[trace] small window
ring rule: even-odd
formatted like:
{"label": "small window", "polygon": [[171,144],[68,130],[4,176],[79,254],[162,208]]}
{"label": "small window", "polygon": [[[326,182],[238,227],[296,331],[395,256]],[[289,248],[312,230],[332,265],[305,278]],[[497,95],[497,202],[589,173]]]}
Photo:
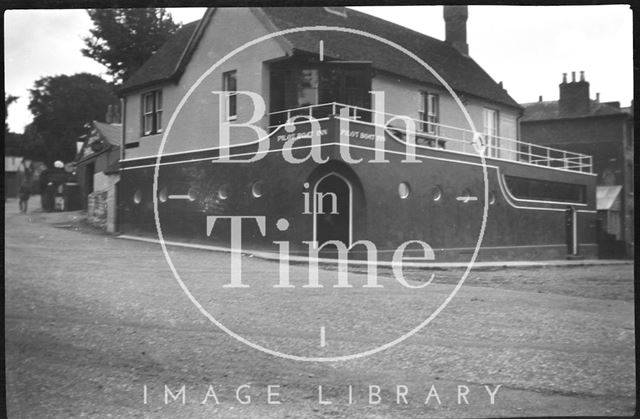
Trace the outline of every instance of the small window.
{"label": "small window", "polygon": [[144,94],[142,99],[143,111],[143,135],[150,135],[162,132],[162,90],[156,90]]}
{"label": "small window", "polygon": [[254,198],[259,198],[263,196],[263,185],[262,181],[257,181],[252,184],[251,191]]}
{"label": "small window", "polygon": [[197,198],[197,191],[195,187],[190,187],[187,193],[187,194],[189,201],[194,202]]}
{"label": "small window", "polygon": [[496,195],[494,191],[491,191],[489,194],[489,205],[494,205],[496,201]]}
{"label": "small window", "polygon": [[219,187],[217,195],[220,200],[224,200],[228,199],[230,190],[230,188],[228,184],[224,184]]}
{"label": "small window", "polygon": [[439,111],[439,97],[438,95],[426,92],[421,92],[421,108],[419,114],[420,120],[422,121],[420,125],[420,130],[424,133],[432,135],[438,135]]}
{"label": "small window", "polygon": [[166,202],[168,198],[168,191],[166,187],[163,187],[158,193],[158,200],[162,203]]}
{"label": "small window", "polygon": [[443,193],[442,189],[440,186],[436,186],[432,188],[431,193],[432,200],[436,202],[440,201],[442,199]]}
{"label": "small window", "polygon": [[406,182],[401,182],[398,187],[398,193],[401,199],[406,199],[409,197],[410,193],[410,187],[408,183]]}
{"label": "small window", "polygon": [[498,111],[494,109],[485,108],[483,109],[484,131],[485,142],[487,149],[487,155],[491,157],[500,157],[500,150],[499,125],[499,115]]}
{"label": "small window", "polygon": [[137,189],[133,196],[133,202],[136,204],[140,204],[142,201],[142,193],[140,189]]}
{"label": "small window", "polygon": [[226,93],[227,100],[226,102],[227,110],[226,112],[227,120],[233,120],[237,118],[237,72],[238,71],[234,70],[223,73],[223,89]]}

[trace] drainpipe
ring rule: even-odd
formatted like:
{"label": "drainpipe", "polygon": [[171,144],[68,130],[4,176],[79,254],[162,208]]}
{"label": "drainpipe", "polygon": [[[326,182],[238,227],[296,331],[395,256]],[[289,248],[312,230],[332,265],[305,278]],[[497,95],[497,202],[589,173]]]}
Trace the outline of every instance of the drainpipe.
{"label": "drainpipe", "polygon": [[126,96],[120,97],[121,107],[121,118],[122,132],[120,156],[119,173],[119,180],[116,184],[116,194],[115,198],[116,202],[116,216],[114,229],[116,233],[120,233],[120,227],[122,219],[122,193],[121,188],[119,185],[123,177],[123,173],[122,162],[125,157],[126,133]]}
{"label": "drainpipe", "polygon": [[120,157],[120,161],[124,160],[125,156],[126,133],[126,97],[121,97],[120,101],[121,103],[121,113],[122,135],[121,144]]}

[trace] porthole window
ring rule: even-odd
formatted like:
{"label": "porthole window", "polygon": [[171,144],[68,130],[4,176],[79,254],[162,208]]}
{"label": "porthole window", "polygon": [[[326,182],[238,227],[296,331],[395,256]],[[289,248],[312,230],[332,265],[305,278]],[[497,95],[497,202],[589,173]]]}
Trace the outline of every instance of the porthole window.
{"label": "porthole window", "polygon": [[398,187],[398,193],[401,199],[406,199],[409,197],[410,193],[410,187],[408,183],[406,182],[401,182]]}
{"label": "porthole window", "polygon": [[251,191],[251,192],[254,198],[258,198],[262,197],[263,193],[263,182],[261,181],[256,181],[252,184]]}
{"label": "porthole window", "polygon": [[140,204],[142,201],[142,193],[140,189],[137,189],[133,196],[133,202],[136,204]]}
{"label": "porthole window", "polygon": [[490,205],[494,205],[496,201],[496,197],[495,192],[491,191],[489,194],[489,203]]}
{"label": "porthole window", "polygon": [[228,184],[224,184],[219,187],[217,195],[220,200],[224,200],[228,199],[230,189]]}
{"label": "porthole window", "polygon": [[432,188],[431,192],[431,196],[433,201],[437,202],[441,200],[443,196],[443,192],[441,187],[440,186],[436,186]]}
{"label": "porthole window", "polygon": [[191,202],[195,201],[197,197],[196,190],[194,187],[190,187],[188,191],[188,198]]}
{"label": "porthole window", "polygon": [[166,202],[168,198],[168,191],[166,187],[163,187],[158,193],[158,200],[162,203]]}

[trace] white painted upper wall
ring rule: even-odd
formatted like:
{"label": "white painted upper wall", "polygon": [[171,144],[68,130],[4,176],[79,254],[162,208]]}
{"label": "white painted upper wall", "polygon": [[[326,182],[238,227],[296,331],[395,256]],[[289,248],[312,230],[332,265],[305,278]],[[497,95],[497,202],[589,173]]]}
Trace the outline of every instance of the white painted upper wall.
{"label": "white painted upper wall", "polygon": [[[269,113],[269,61],[285,57],[285,49],[279,41],[271,39],[237,54],[221,65],[203,80],[177,115],[162,154],[206,149],[218,146],[218,127],[219,99],[212,91],[222,91],[222,73],[236,69],[238,90],[255,92],[263,97]],[[163,131],[167,127],[172,114],[185,94],[204,73],[225,55],[247,42],[269,33],[249,8],[217,8],[177,85],[170,82],[158,87],[163,89]],[[431,92],[439,95],[439,115],[441,124],[466,130],[471,129],[462,111],[448,92],[442,86],[428,86],[389,74],[378,72],[372,81],[372,90],[385,92],[385,106],[386,112],[418,119],[421,108],[421,92]],[[126,143],[139,142],[139,147],[126,149],[126,159],[157,155],[163,134],[142,136],[142,118],[141,95],[153,88],[126,95]],[[483,132],[483,107],[499,110],[499,136],[516,139],[518,110],[470,97],[466,97],[466,108],[478,131]],[[254,113],[253,105],[248,97],[239,96],[237,122],[248,121]],[[255,140],[257,135],[249,128],[233,128],[231,142],[240,143]],[[439,135],[463,138],[462,132],[454,129],[442,128]],[[446,148],[463,152],[462,143],[447,140]],[[511,157],[512,153],[504,150],[501,157]],[[508,141],[500,145],[509,149]]]}
{"label": "white painted upper wall", "polygon": [[[238,90],[253,91],[263,96],[268,104],[268,66],[263,62],[285,56],[285,50],[277,40],[271,39],[237,54],[223,63],[205,78],[193,92],[176,117],[164,147],[163,154],[214,147],[217,147],[218,129],[219,97],[211,92],[222,90],[222,74],[227,71],[237,70]],[[162,125],[165,132],[172,115],[180,101],[199,78],[227,54],[245,43],[269,33],[248,8],[218,8],[212,17],[178,84],[168,83],[158,87],[163,89],[163,110]],[[126,95],[126,143],[139,142],[139,147],[126,149],[126,159],[156,155],[161,142],[162,134],[142,136],[142,114],[141,95],[155,88],[150,88]],[[238,103],[238,121],[247,121],[253,113],[253,105],[248,97],[240,97]],[[252,140],[253,132],[248,129],[236,130],[240,133],[246,132],[246,136]],[[231,141],[244,142],[241,138],[235,137]]]}

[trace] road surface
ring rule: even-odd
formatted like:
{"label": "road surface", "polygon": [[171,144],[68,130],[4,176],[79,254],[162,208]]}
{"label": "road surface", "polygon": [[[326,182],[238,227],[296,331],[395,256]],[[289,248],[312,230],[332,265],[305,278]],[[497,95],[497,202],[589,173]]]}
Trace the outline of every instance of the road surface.
{"label": "road surface", "polygon": [[[180,289],[158,245],[124,240],[83,229],[80,213],[44,214],[36,211],[20,215],[15,201],[9,200],[5,212],[5,330],[7,406],[9,417],[218,417],[222,418],[353,417],[388,418],[584,415],[629,415],[635,412],[633,265],[487,271],[473,272],[449,305],[427,326],[398,345],[371,356],[343,362],[304,362],[278,358],[245,345],[213,325]],[[290,266],[293,289],[277,289],[278,263],[244,257],[242,263],[248,290],[224,289],[230,274],[229,254],[170,248],[171,256],[185,283],[204,307],[227,327],[255,343],[286,352],[311,356],[338,355],[379,347],[415,326],[444,299],[459,279],[459,272],[437,272],[427,294],[401,286],[388,271],[379,272],[381,290],[362,288],[366,274],[350,275],[351,289],[334,288],[336,270],[320,271],[323,289],[304,289],[299,281],[307,267]],[[425,280],[426,272],[406,273],[410,286]]]}

